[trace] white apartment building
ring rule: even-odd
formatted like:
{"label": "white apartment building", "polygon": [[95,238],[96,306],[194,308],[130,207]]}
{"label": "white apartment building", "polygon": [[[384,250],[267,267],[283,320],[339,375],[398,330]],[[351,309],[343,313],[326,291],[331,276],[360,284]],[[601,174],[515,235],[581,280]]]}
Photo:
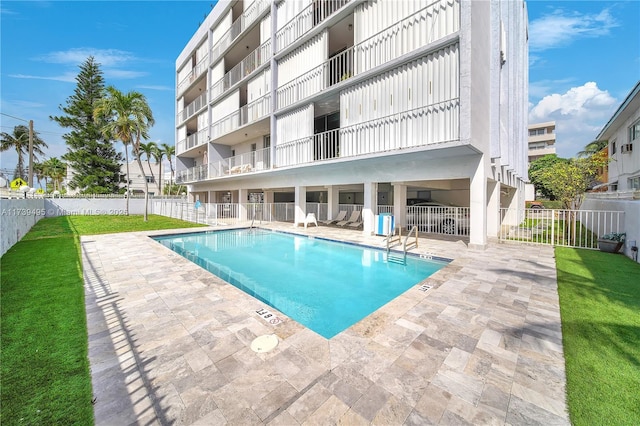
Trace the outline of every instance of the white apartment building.
{"label": "white apartment building", "polygon": [[396,225],[407,225],[407,198],[423,198],[469,208],[469,245],[484,247],[488,237],[498,235],[499,207],[524,206],[523,181],[527,176],[527,105],[528,57],[527,13],[524,1],[516,0],[385,0],[361,1],[339,0],[240,0],[218,2],[176,60],[176,128],[177,182],[187,185],[190,198],[206,203],[237,202],[241,216],[247,202],[258,199],[265,203],[292,203],[296,225],[304,220],[309,202],[320,203],[326,216],[333,219],[344,204],[357,204],[362,211],[363,233],[373,233],[375,216],[382,210],[394,212]]}
{"label": "white apartment building", "polygon": [[[149,196],[159,195],[158,180],[160,177],[160,168],[158,163],[147,163],[146,160],[142,162],[142,171],[137,161],[131,161],[128,166],[129,174],[129,191],[133,194],[144,194],[146,186],[145,179],[148,184]],[[126,188],[127,172],[127,164],[125,163],[121,165],[120,172],[123,177],[123,181],[119,184],[121,188]]]}
{"label": "white apartment building", "polygon": [[640,190],[640,81],[639,81],[600,132],[596,140],[608,140],[608,153],[610,161],[608,165],[608,183],[609,191],[618,191],[623,192]]}
{"label": "white apartment building", "polygon": [[556,154],[556,125],[555,121],[532,124],[528,126],[528,132],[529,136],[528,141],[528,161],[530,163],[546,155],[552,154]]}

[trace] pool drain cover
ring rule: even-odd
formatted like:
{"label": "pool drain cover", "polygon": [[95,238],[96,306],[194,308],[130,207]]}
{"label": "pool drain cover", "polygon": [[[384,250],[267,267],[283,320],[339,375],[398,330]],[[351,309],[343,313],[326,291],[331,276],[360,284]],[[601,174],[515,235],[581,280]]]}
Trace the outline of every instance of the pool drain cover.
{"label": "pool drain cover", "polygon": [[260,336],[254,339],[251,344],[251,348],[254,352],[261,353],[268,352],[274,349],[278,344],[278,337],[274,334],[266,335]]}

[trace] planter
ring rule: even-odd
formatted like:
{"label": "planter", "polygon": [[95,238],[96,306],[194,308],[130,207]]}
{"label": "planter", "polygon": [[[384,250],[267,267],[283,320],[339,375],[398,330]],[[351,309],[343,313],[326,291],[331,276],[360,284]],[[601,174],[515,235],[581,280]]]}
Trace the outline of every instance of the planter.
{"label": "planter", "polygon": [[619,241],[602,239],[598,239],[598,244],[600,251],[611,253],[615,253],[619,252],[619,251],[624,243],[625,242]]}

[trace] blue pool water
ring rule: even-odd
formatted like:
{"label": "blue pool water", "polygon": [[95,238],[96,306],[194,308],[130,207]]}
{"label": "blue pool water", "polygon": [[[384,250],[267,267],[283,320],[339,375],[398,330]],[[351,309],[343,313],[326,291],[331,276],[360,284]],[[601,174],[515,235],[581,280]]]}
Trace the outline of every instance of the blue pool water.
{"label": "blue pool water", "polygon": [[446,265],[446,261],[426,260],[410,256],[406,260],[406,265],[387,261],[385,251],[366,247],[264,230],[239,229],[233,230],[155,237],[154,239],[176,252],[326,338],[330,338],[354,324]]}

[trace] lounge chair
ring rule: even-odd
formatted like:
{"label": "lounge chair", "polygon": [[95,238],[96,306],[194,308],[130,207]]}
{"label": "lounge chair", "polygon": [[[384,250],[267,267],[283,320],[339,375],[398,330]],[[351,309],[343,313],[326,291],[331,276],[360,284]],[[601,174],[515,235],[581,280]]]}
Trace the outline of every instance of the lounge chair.
{"label": "lounge chair", "polygon": [[356,222],[359,220],[361,212],[357,210],[353,210],[348,220],[340,221],[336,223],[336,225],[344,227],[346,225],[350,223]]}
{"label": "lounge chair", "polygon": [[357,228],[363,225],[361,218],[357,218],[359,219],[357,221],[348,223],[347,226],[355,228]]}
{"label": "lounge chair", "polygon": [[317,228],[318,224],[314,213],[308,213],[304,221],[304,225],[305,229],[306,229],[308,225],[312,223],[316,225]]}
{"label": "lounge chair", "polygon": [[331,224],[335,222],[343,221],[346,217],[347,212],[345,211],[340,211],[337,216],[333,219],[323,220],[319,222],[327,225]]}

